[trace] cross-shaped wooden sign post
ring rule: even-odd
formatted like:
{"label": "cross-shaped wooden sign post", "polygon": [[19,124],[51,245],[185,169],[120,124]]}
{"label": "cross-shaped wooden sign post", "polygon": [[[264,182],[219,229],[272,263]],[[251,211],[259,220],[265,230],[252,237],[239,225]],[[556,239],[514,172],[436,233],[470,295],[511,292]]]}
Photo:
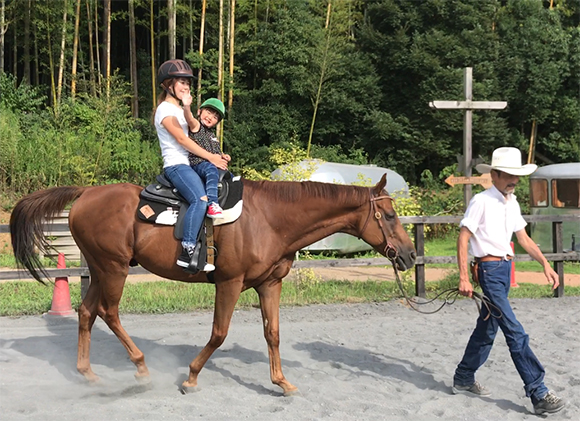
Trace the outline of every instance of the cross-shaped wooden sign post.
{"label": "cross-shaped wooden sign post", "polygon": [[[471,177],[472,173],[472,110],[495,110],[504,109],[507,105],[507,101],[473,101],[472,88],[472,68],[467,66],[464,70],[464,85],[465,101],[433,101],[429,103],[430,107],[436,109],[445,109],[464,110],[464,128],[463,147],[464,173],[465,177]],[[464,201],[466,207],[471,199],[472,193],[471,184],[464,184]]]}

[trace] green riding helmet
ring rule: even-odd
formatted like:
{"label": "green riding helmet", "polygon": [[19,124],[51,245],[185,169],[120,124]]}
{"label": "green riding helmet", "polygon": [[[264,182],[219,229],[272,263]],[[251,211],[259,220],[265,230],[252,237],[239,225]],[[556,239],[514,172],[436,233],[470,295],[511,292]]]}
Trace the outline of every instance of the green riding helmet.
{"label": "green riding helmet", "polygon": [[210,98],[205,101],[201,104],[200,109],[206,108],[210,108],[214,110],[219,113],[221,119],[225,118],[225,107],[222,101],[216,98]]}

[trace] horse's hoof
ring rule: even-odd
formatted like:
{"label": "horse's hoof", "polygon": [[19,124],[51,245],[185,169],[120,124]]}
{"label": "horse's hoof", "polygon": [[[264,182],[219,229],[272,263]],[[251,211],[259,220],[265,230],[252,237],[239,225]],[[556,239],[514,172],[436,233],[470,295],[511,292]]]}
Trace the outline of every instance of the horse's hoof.
{"label": "horse's hoof", "polygon": [[144,376],[136,374],[135,373],[135,378],[137,383],[140,385],[148,385],[152,383],[151,377],[148,375],[144,375]]}
{"label": "horse's hoof", "polygon": [[180,389],[181,394],[185,395],[185,394],[198,392],[202,389],[198,386],[192,386],[194,387],[188,386],[184,386],[182,385]]}
{"label": "horse's hoof", "polygon": [[287,397],[298,396],[302,396],[301,392],[296,388],[297,389],[286,391],[284,392],[284,396]]}
{"label": "horse's hoof", "polygon": [[101,378],[95,375],[91,375],[93,376],[84,376],[86,383],[91,386],[97,386],[101,384],[102,384],[102,382]]}

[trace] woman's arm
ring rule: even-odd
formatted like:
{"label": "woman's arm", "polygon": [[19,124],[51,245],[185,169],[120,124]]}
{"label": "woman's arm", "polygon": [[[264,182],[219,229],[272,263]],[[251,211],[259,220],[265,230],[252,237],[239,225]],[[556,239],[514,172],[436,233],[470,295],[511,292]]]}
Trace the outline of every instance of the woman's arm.
{"label": "woman's arm", "polygon": [[174,116],[167,116],[160,122],[176,140],[178,143],[188,151],[202,158],[207,160],[213,164],[218,168],[226,171],[228,166],[228,161],[218,154],[215,154],[208,152],[187,136],[185,134],[176,117]]}
{"label": "woman's arm", "polygon": [[192,96],[189,94],[185,94],[181,100],[183,104],[184,115],[189,127],[190,131],[194,132],[198,132],[200,128],[200,124],[198,120],[194,117],[191,111]]}

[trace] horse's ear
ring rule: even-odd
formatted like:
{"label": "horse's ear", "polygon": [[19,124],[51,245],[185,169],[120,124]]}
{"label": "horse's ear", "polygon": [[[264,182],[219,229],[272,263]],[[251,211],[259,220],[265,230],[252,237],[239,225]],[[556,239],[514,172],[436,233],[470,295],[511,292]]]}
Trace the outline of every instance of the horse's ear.
{"label": "horse's ear", "polygon": [[379,196],[383,189],[385,189],[387,182],[387,174],[385,173],[382,177],[381,179],[374,188],[374,193]]}

